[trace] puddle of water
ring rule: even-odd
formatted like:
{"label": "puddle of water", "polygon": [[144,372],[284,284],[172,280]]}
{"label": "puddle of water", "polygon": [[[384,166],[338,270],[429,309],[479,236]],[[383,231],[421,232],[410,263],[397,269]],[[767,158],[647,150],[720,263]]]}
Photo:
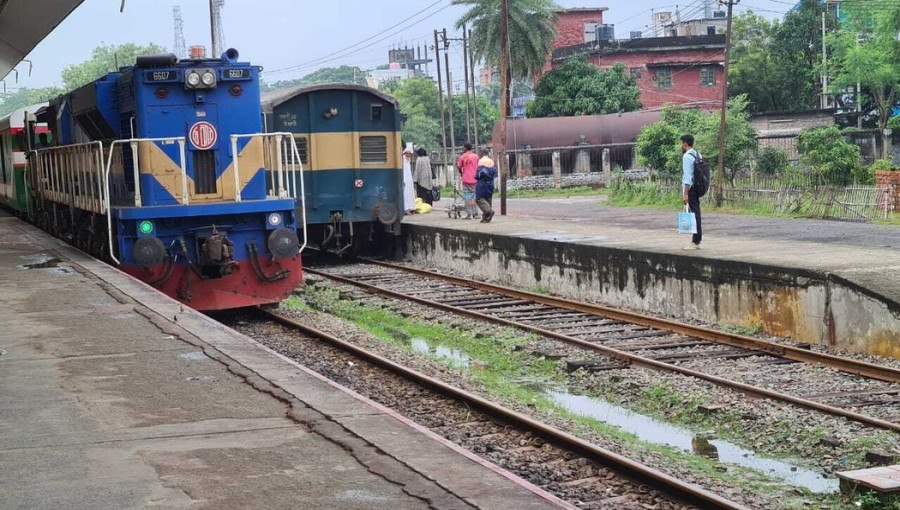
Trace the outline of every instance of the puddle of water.
{"label": "puddle of water", "polygon": [[671,446],[726,463],[730,463],[754,469],[776,479],[782,480],[796,486],[803,487],[815,493],[828,493],[838,490],[838,480],[824,478],[822,474],[801,468],[782,461],[760,457],[756,453],[726,441],[701,437],[687,429],[662,422],[594,398],[555,391],[551,391],[547,394],[555,402],[571,412],[615,426],[634,434],[643,440],[655,444]]}
{"label": "puddle of water", "polygon": [[199,351],[195,352],[186,353],[178,355],[180,358],[185,359],[191,361],[196,361],[208,359],[208,357],[202,352]]}
{"label": "puddle of water", "polygon": [[450,348],[444,345],[439,345],[433,349],[426,340],[419,338],[414,338],[410,340],[410,345],[414,352],[426,355],[433,355],[437,357],[449,360],[452,366],[459,368],[469,368],[470,358],[468,354],[462,351]]}
{"label": "puddle of water", "polygon": [[57,268],[62,261],[59,259],[50,255],[41,253],[36,255],[22,256],[21,258],[28,262],[17,267],[21,269],[36,269]]}

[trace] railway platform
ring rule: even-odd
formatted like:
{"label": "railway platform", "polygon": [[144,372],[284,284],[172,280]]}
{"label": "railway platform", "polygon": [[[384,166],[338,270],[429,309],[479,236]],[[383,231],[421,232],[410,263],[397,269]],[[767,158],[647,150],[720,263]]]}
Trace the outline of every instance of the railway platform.
{"label": "railway platform", "polygon": [[465,452],[370,401],[336,385],[118,271],[9,216],[0,216],[0,431],[0,508],[349,508],[384,509],[453,508],[557,508],[558,501],[499,468]]}
{"label": "railway platform", "polygon": [[491,223],[451,218],[444,211],[449,199],[436,203],[431,214],[404,217],[407,256],[413,261],[526,288],[541,287],[563,296],[582,298],[649,313],[747,327],[809,343],[821,344],[849,351],[900,357],[900,228],[888,225],[703,213],[704,238],[701,251],[683,251],[691,237],[676,233],[676,211],[614,207],[603,204],[603,196],[509,200],[507,217],[499,216],[499,198],[494,197],[496,215]]}

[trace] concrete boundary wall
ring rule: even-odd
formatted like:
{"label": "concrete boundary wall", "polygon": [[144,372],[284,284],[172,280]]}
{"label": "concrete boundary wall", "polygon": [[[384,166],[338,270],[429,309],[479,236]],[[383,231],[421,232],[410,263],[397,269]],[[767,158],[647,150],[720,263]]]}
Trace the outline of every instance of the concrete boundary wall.
{"label": "concrete boundary wall", "polygon": [[452,270],[490,281],[526,289],[540,285],[559,295],[640,311],[714,323],[743,325],[762,324],[764,331],[770,334],[861,353],[900,357],[900,304],[838,276],[799,269],[706,258],[701,255],[684,255],[628,250],[592,245],[470,232],[418,225],[405,225],[404,230],[406,254],[414,263]]}

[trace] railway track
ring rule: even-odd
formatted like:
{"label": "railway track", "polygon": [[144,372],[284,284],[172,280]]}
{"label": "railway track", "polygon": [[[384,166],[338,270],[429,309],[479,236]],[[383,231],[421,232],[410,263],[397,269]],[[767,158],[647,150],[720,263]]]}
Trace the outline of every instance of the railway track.
{"label": "railway track", "polygon": [[[267,338],[270,346],[273,338],[296,344],[293,349],[277,349],[325,375],[399,412],[475,453],[486,457],[559,498],[571,508],[592,509],[608,508],[627,509],[655,508],[660,510],[689,508],[742,509],[747,507],[586,441],[546,424],[390,360],[355,344],[272,311],[260,309],[235,320],[233,326],[249,335]],[[272,328],[273,323],[284,329],[276,332]],[[322,342],[334,348],[328,351]]]}
{"label": "railway track", "polygon": [[[894,368],[702,327],[576,301],[529,292],[383,262],[367,261],[367,263],[316,269],[306,268],[307,273],[317,275],[373,293],[539,334],[571,346],[563,353],[544,353],[550,357],[567,358],[594,352],[598,359],[568,361],[570,369],[604,370],[640,366],[692,376],[753,395],[782,401],[890,431],[900,431],[900,370]],[[734,368],[736,359],[744,362],[741,369]]]}

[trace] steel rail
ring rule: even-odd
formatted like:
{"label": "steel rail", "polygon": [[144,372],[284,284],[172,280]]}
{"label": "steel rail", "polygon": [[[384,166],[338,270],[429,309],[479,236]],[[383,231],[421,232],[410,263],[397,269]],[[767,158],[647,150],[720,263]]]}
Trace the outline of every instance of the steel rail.
{"label": "steel rail", "polygon": [[678,322],[594,304],[579,302],[563,298],[542,295],[498,285],[472,281],[461,278],[384,262],[366,259],[367,263],[442,280],[475,289],[527,300],[550,306],[586,313],[697,338],[712,342],[760,352],[800,362],[818,364],[856,375],[887,382],[900,383],[900,369],[889,367],[795,347],[783,345],[751,337]]}
{"label": "steel rail", "polygon": [[[791,403],[803,407],[841,417],[878,428],[900,432],[900,424],[868,416],[855,412],[772,390],[735,381],[620,350],[615,348],[593,343],[574,337],[538,327],[414,296],[407,295],[341,276],[306,268],[306,273],[322,276],[342,283],[367,289],[374,293],[397,299],[411,301],[430,307],[442,309],[450,312],[531,332],[602,353],[627,365],[635,365],[665,371],[679,373],[759,396]],[[540,295],[509,289],[521,297],[545,297]],[[490,284],[482,284],[488,287],[478,289],[488,291]],[[426,271],[421,271],[424,275],[434,276]],[[446,277],[449,281],[458,279],[454,277]],[[692,328],[687,325],[681,325],[685,328]],[[582,311],[587,309],[592,305],[588,305]],[[469,282],[469,288],[474,286]]]}
{"label": "steel rail", "polygon": [[380,355],[312,327],[269,310],[257,308],[264,315],[276,322],[328,343],[362,358],[371,363],[414,382],[432,388],[438,392],[471,405],[490,415],[522,428],[534,431],[546,439],[574,452],[637,478],[659,484],[665,492],[683,501],[698,505],[702,508],[743,510],[749,508],[731,501],[698,486],[685,482],[667,474],[572,435],[557,428],[535,420],[525,415],[407,367],[394,362]]}

